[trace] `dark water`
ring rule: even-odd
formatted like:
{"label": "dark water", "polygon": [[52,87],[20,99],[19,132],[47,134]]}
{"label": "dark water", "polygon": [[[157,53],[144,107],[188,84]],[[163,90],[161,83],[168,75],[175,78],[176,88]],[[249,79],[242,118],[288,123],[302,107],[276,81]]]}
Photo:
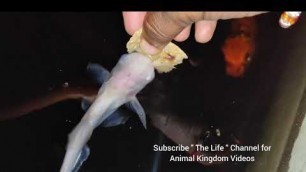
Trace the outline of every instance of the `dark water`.
{"label": "dark water", "polygon": [[[273,95],[277,92],[278,82],[288,58],[285,54],[295,46],[289,44],[295,32],[295,28],[285,31],[278,26],[279,13],[258,16],[259,33],[257,37],[256,52],[250,67],[244,78],[240,79],[234,79],[225,75],[224,62],[220,47],[227,34],[229,21],[220,22],[212,41],[204,45],[195,43],[193,37],[179,46],[184,49],[191,59],[199,63],[199,67],[194,67],[187,61],[169,74],[157,75],[156,80],[143,90],[141,94],[146,111],[152,115],[165,112],[182,119],[192,125],[192,122],[199,119],[208,127],[212,126],[221,130],[224,135],[234,135],[242,142],[248,145],[256,143],[266,114],[269,110]],[[4,108],[19,101],[23,101],[52,89],[60,87],[66,82],[71,86],[76,85],[85,85],[88,79],[84,71],[88,62],[97,62],[110,69],[115,65],[120,56],[126,52],[125,45],[129,38],[123,28],[121,13],[0,13],[0,66],[0,88],[1,104]],[[64,156],[67,135],[78,122],[84,113],[80,107],[80,100],[71,100],[56,104],[14,120],[5,121],[0,123],[0,148],[1,152],[0,163],[0,171],[59,171]],[[88,143],[92,152],[80,171],[150,171],[154,157],[152,144],[162,142],[166,144],[176,145],[151,125],[147,131],[142,128],[140,123],[136,117],[132,117],[126,125],[112,128],[97,128]],[[244,171],[246,163],[227,163],[211,167],[206,167],[197,163],[178,162],[174,163],[168,161],[169,155],[163,152],[159,171]],[[164,103],[158,108],[152,108],[146,99]],[[165,99],[159,99],[157,95],[164,95]]]}

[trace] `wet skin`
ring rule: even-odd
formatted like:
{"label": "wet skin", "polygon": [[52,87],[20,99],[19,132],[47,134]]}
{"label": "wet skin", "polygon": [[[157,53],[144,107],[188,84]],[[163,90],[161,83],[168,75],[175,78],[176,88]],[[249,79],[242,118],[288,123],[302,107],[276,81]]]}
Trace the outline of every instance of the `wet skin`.
{"label": "wet skin", "polygon": [[[116,109],[127,102],[136,100],[135,95],[140,91],[149,83],[153,80],[154,76],[154,68],[150,60],[142,55],[141,54],[133,53],[134,54],[123,55],[117,64],[112,71],[109,80],[101,87],[97,96],[94,102],[90,107],[83,117],[80,122],[73,130],[69,135],[66,155],[60,171],[63,172],[69,172],[73,170],[75,166],[82,151],[81,151],[91,136],[93,130],[112,114]],[[140,119],[146,128],[146,123],[145,114],[139,115]]]}

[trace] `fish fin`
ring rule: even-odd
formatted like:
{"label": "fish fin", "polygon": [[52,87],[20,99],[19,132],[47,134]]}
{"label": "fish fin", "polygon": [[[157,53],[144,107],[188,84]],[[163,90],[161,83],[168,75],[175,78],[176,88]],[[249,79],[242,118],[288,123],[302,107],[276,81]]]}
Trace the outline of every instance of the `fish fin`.
{"label": "fish fin", "polygon": [[78,172],[84,161],[85,162],[89,156],[90,152],[90,149],[86,144],[82,149],[77,159],[73,169],[72,172]]}
{"label": "fish fin", "polygon": [[[87,71],[92,79],[100,86],[102,86],[110,77],[110,72],[102,66],[98,64],[94,63],[89,63],[87,66]],[[123,112],[119,110],[116,110],[116,111],[103,121],[100,126],[105,127],[111,127],[123,124],[127,123],[126,122],[129,118],[130,117]],[[87,111],[91,104],[93,103],[88,100],[84,99],[83,99],[81,103],[81,108],[85,111]],[[124,54],[122,58],[126,58]]]}
{"label": "fish fin", "polygon": [[83,110],[86,112],[89,108],[91,106],[92,102],[86,99],[82,99],[81,104],[82,111]]}
{"label": "fish fin", "polygon": [[112,127],[117,126],[123,124],[125,124],[129,118],[129,116],[125,113],[120,110],[117,110],[113,113],[101,123],[101,126],[104,127]]}
{"label": "fish fin", "polygon": [[[100,64],[94,63],[88,63],[87,67],[87,71],[90,77],[91,78],[101,87],[110,77],[110,72],[102,66]],[[93,103],[90,101],[82,98],[81,105],[82,110],[87,111],[90,106]]]}
{"label": "fish fin", "polygon": [[132,100],[127,103],[126,104],[127,107],[134,112],[139,116],[140,120],[146,130],[147,127],[146,122],[146,115],[144,110],[140,103],[136,97],[133,97]]}
{"label": "fish fin", "polygon": [[96,63],[89,63],[87,66],[87,72],[88,72],[90,77],[96,82],[100,85],[99,86],[103,85],[103,83],[105,83],[110,77],[110,73],[107,69],[100,65]]}

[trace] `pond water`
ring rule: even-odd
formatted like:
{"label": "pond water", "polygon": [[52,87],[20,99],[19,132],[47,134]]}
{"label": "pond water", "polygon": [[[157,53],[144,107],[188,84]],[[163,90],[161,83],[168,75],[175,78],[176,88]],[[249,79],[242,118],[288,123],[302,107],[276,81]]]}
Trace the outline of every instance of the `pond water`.
{"label": "pond water", "polygon": [[[290,70],[295,74],[293,80],[304,80],[305,70],[299,70],[301,66],[294,68],[291,64],[301,64],[305,62],[302,58],[291,55],[293,51],[297,51],[296,44],[302,45],[303,41],[300,37],[303,27],[305,33],[304,19],[291,29],[285,30],[278,26],[278,20],[280,13],[271,13],[256,17],[259,32],[256,37],[256,50],[252,62],[243,78],[233,78],[225,75],[225,63],[221,50],[221,46],[228,34],[230,21],[220,21],[212,41],[206,44],[196,44],[193,37],[184,42],[178,44],[188,55],[192,62],[187,60],[173,71],[168,74],[157,74],[155,80],[151,83],[140,93],[138,97],[148,116],[149,125],[147,130],[143,129],[141,124],[135,114],[125,125],[109,128],[96,128],[89,142],[91,153],[88,160],[84,164],[80,171],[175,171],[188,171],[192,172],[203,171],[245,171],[249,163],[244,162],[225,163],[206,166],[196,162],[168,162],[171,155],[185,155],[185,152],[170,152],[157,153],[153,151],[153,144],[177,145],[176,143],[151,124],[160,116],[167,116],[180,121],[179,127],[200,126],[204,133],[208,131],[212,133],[218,131],[221,137],[211,136],[203,142],[210,143],[227,143],[238,142],[245,145],[252,145],[260,143],[261,137],[266,130],[265,126],[274,124],[266,123],[269,115],[283,84],[290,83]],[[7,109],[8,114],[12,113],[18,109],[23,102],[28,102],[37,97],[41,97],[55,90],[76,88],[80,89],[91,88],[94,84],[86,74],[86,65],[90,62],[98,63],[111,70],[122,54],[126,52],[125,45],[129,38],[124,29],[121,13],[68,13],[0,13],[0,61],[0,83],[1,109]],[[1,156],[0,167],[1,171],[58,171],[64,158],[67,135],[79,121],[84,113],[81,108],[79,99],[70,99],[34,111],[21,117],[0,122],[0,132],[1,140],[0,144]],[[194,135],[183,129],[176,132],[173,137],[186,137],[186,141]],[[300,98],[296,97],[291,99],[285,99],[283,104]],[[190,63],[197,63],[196,67]],[[244,153],[251,156],[253,153]],[[287,78],[286,83],[283,77]]]}

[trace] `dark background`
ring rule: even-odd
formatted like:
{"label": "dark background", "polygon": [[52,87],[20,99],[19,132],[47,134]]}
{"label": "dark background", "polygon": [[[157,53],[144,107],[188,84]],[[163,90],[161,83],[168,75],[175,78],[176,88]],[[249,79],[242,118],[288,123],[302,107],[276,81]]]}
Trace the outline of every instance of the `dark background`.
{"label": "dark background", "polygon": [[[225,75],[225,65],[220,48],[228,33],[229,21],[220,21],[212,41],[206,44],[196,44],[193,37],[178,45],[189,55],[189,58],[198,63],[198,67],[191,66],[188,59],[175,70],[168,74],[157,74],[156,80],[145,89],[142,96],[159,101],[156,94],[162,94],[169,98],[160,109],[147,108],[147,113],[152,114],[166,111],[185,120],[201,117],[204,125],[217,127],[227,134],[234,134],[246,144],[255,144],[265,115],[269,108],[278,83],[278,79],[282,72],[282,67],[290,59],[284,54],[294,50],[294,45],[290,43],[304,19],[300,20],[296,27],[286,30],[279,27],[278,22],[280,13],[270,13],[257,17],[258,31],[255,56],[245,76],[240,79],[231,78]],[[114,66],[122,54],[126,53],[125,45],[129,38],[124,29],[121,13],[117,12],[101,13],[76,13],[64,12],[62,13],[0,13],[0,87],[1,107],[5,107],[16,102],[28,99],[47,91],[51,88],[61,87],[64,82],[76,85],[86,81],[85,69],[88,62],[97,62],[110,69]],[[84,113],[81,109],[79,100],[62,102],[32,113],[17,119],[0,122],[0,171],[59,171],[64,156],[67,135],[78,122]],[[112,128],[97,128],[89,142],[91,153],[89,158],[84,164],[80,171],[150,171],[154,156],[152,145],[160,141],[159,138],[163,138],[163,143],[175,145],[153,127],[149,125],[148,131],[144,130],[136,117],[132,117],[126,125]],[[206,167],[197,163],[172,163],[168,161],[169,154],[163,153],[159,171],[244,171],[245,163],[228,164]],[[160,89],[152,86],[157,82],[161,85]],[[146,107],[151,105],[143,101]]]}

